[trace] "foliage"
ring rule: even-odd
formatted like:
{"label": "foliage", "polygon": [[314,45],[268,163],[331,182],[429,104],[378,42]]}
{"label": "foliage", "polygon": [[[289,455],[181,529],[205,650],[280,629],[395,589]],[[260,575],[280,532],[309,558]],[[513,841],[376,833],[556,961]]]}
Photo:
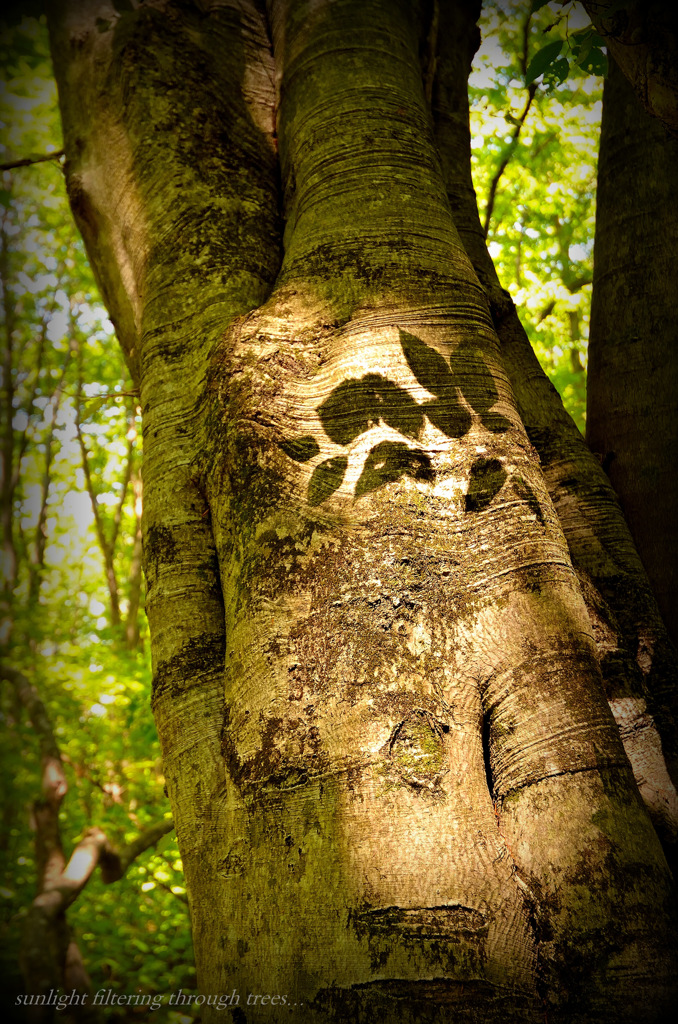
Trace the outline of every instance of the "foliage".
{"label": "foliage", "polygon": [[[551,33],[565,18],[565,38],[552,40],[536,51],[529,61],[525,74],[525,84],[529,85],[538,78],[542,76],[547,89],[563,83],[576,67],[591,75],[606,75],[608,64],[603,40],[591,24],[569,31],[569,16],[572,12],[571,0],[562,0],[560,5],[563,9],[545,29]],[[532,0],[530,13],[534,14],[549,4],[549,0]]]}
{"label": "foliage", "polygon": [[[536,353],[581,430],[584,426],[586,349],[591,295],[597,152],[603,80],[589,75],[575,64],[568,66],[568,78],[537,87],[530,77],[537,55],[544,53],[544,39],[554,48],[577,47],[587,29],[588,20],[577,5],[543,5],[532,14],[523,0],[486,0],[482,24],[483,42],[475,59],[470,84],[473,173],[482,219],[492,195],[488,234],[489,247],[503,285],[511,292]],[[531,90],[535,91],[524,120],[519,124]],[[492,186],[501,170],[494,194]]]}
{"label": "foliage", "polygon": [[[69,790],[61,811],[61,832],[67,852],[93,824],[103,828],[114,843],[124,844],[169,811],[161,770],[159,746],[149,706],[150,670],[142,620],[133,605],[134,565],[140,494],[133,486],[140,459],[137,400],[69,211],[59,162],[47,161],[3,172],[1,203],[4,392],[10,407],[3,410],[5,484],[2,495],[14,514],[10,533],[5,533],[4,585],[11,593],[12,628],[4,621],[4,655],[36,685],[47,708],[65,761]],[[185,893],[177,843],[171,834],[131,866],[123,880],[107,887],[96,877],[68,914],[95,986],[161,992],[192,986],[193,973]],[[29,823],[31,803],[41,794],[38,741],[9,683],[0,684],[0,711],[3,721],[2,772],[14,782],[1,790],[2,847],[0,893],[4,980],[9,992],[21,990],[17,957],[22,919],[35,893],[35,856]],[[0,161],[60,150],[60,129],[44,24],[27,19],[4,31],[0,44],[3,77],[0,102],[4,149]],[[108,541],[119,530],[112,554],[121,614],[132,613],[139,627],[128,636],[115,624],[93,504]]]}

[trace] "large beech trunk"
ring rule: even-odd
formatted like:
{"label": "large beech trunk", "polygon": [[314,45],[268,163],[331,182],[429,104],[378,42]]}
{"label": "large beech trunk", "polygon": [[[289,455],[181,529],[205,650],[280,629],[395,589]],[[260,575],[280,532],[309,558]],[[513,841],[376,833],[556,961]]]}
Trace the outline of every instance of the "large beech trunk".
{"label": "large beech trunk", "polygon": [[[495,327],[498,306],[454,211],[454,177],[469,153],[453,155],[441,134],[442,90],[463,129],[470,12],[460,4],[420,5],[410,0],[272,0],[267,9],[249,0],[195,4],[157,0],[120,13],[112,4],[55,3],[50,26],[65,129],[69,195],[118,333],[140,386],[144,421],[144,541],[154,672],[154,708],[187,880],[199,981],[204,993],[240,993],[237,1021],[348,1021],[660,1021],[674,997],[673,882],[606,697],[594,627],[571,556],[577,507],[554,501],[528,426],[531,381]],[[672,719],[667,674],[644,736],[659,764],[643,795],[670,843],[674,793],[661,750]],[[610,500],[587,485],[581,458],[571,453],[570,491],[599,511],[586,535],[600,549]],[[642,571],[631,547],[620,560],[642,590]],[[592,572],[580,566],[590,606],[601,600]],[[567,417],[553,413],[552,430],[567,433]],[[205,1009],[204,1021],[223,1019],[223,1010]],[[461,18],[452,36],[440,26]]]}

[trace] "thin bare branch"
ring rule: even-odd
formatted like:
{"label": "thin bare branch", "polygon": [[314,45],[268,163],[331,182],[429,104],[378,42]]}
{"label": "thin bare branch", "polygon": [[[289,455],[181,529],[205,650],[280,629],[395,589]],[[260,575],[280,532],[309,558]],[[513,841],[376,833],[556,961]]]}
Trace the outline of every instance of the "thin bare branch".
{"label": "thin bare branch", "polygon": [[59,160],[64,156],[64,150],[61,149],[50,153],[33,155],[1,163],[0,166],[0,171],[5,171],[28,166],[48,161]]}
{"label": "thin bare branch", "polygon": [[[533,82],[528,88],[528,96],[522,113],[514,123],[514,129],[502,159],[491,180],[486,205],[483,226],[485,237],[487,237],[494,206],[498,185],[517,146],[521,130],[526,118],[537,90],[537,85]],[[532,14],[528,12],[523,23],[520,62],[521,70],[524,78],[528,67],[529,47],[529,36]]]}
{"label": "thin bare branch", "polygon": [[82,429],[81,415],[82,393],[82,352],[76,340],[73,314],[71,309],[71,346],[78,351],[78,394],[76,404],[75,427],[81,453],[85,484],[90,500],[97,537],[104,561],[106,578],[109,594],[112,626],[116,627],[120,625],[119,591],[114,562],[114,541],[107,539],[89,463],[89,454]]}
{"label": "thin bare branch", "polygon": [[520,115],[514,123],[513,131],[502,158],[491,180],[484,216],[483,229],[487,238],[494,207],[498,185],[506,169],[517,146],[520,134],[538,87],[534,82],[528,86],[528,96],[524,107]]}

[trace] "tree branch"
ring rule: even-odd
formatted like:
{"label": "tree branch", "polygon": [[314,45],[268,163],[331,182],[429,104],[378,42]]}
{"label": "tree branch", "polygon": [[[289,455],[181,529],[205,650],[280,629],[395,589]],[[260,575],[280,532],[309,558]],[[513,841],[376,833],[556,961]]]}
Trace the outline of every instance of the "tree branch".
{"label": "tree branch", "polygon": [[159,821],[150,826],[138,835],[135,840],[119,849],[112,846],[102,849],[100,856],[100,863],[103,881],[108,884],[121,879],[135,859],[158,842],[165,835],[174,830],[174,822],[172,818]]}
{"label": "tree branch", "polygon": [[31,725],[38,737],[42,759],[51,759],[61,761],[61,754],[45,706],[36,689],[23,673],[6,664],[0,662],[0,679],[4,679],[12,684],[21,703],[27,712]]}
{"label": "tree branch", "polygon": [[52,153],[33,155],[6,162],[0,164],[0,171],[5,171],[26,166],[30,166],[39,163],[55,160],[60,160],[64,155],[64,149],[51,152]]}
{"label": "tree branch", "polygon": [[537,85],[532,82],[528,88],[528,97],[521,115],[515,122],[512,136],[507,146],[503,157],[491,181],[485,210],[483,228],[485,237],[487,237],[494,206],[498,184],[518,144],[520,133],[528,113],[537,90]]}
{"label": "tree branch", "polygon": [[[536,83],[532,83],[528,88],[528,97],[523,111],[514,126],[514,132],[503,157],[491,181],[486,206],[483,226],[485,237],[487,237],[497,191],[498,184],[516,148],[521,130],[530,108],[537,89]],[[531,21],[531,12],[528,13],[523,24],[522,43],[522,51],[520,57],[520,66],[524,78],[527,70],[529,50],[529,33]]]}
{"label": "tree branch", "polygon": [[[106,578],[109,594],[112,626],[116,627],[120,625],[119,591],[114,562],[114,541],[109,540],[106,536],[103,520],[98,506],[97,497],[93,482],[88,459],[88,451],[82,430],[81,417],[82,382],[81,363],[81,350],[79,350],[78,393],[76,405],[75,428],[81,452],[83,472],[93,514],[96,533],[104,561]],[[73,316],[71,310],[72,344],[77,345],[74,330]]]}
{"label": "tree branch", "polygon": [[[78,948],[67,924],[66,912],[83,890],[99,864],[104,882],[110,883],[121,878],[134,860],[174,828],[172,819],[164,819],[154,824],[121,849],[115,848],[104,831],[98,827],[90,828],[77,845],[66,864],[60,833],[59,808],[67,788],[60,751],[46,708],[37,691],[24,674],[6,664],[0,663],[0,677],[13,685],[18,699],[25,709],[39,741],[42,765],[42,786],[44,797],[33,805],[33,822],[36,833],[36,857],[38,876],[38,893],[28,908],[23,927],[20,955],[21,967],[30,990],[40,994],[51,987],[59,987],[67,981],[84,991],[89,988],[89,981]],[[35,1019],[44,1019],[40,1012]]]}

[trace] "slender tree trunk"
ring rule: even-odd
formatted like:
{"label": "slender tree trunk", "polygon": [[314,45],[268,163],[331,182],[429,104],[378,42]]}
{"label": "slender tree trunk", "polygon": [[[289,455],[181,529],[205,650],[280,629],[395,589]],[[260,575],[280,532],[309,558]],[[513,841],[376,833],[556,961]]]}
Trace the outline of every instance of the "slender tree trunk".
{"label": "slender tree trunk", "polygon": [[590,333],[587,420],[587,438],[593,450],[599,453],[621,502],[671,636],[678,642],[678,539],[674,525],[678,519],[678,429],[676,421],[676,396],[678,392],[678,330],[675,316],[677,263],[675,239],[678,235],[678,140],[669,137],[659,122],[649,116],[613,60],[605,83],[598,178],[593,298]]}
{"label": "slender tree trunk", "polygon": [[672,883],[664,856],[642,804],[603,688],[590,619],[539,459],[525,432],[487,300],[455,226],[431,121],[420,51],[432,28],[408,0],[273,0],[264,19],[260,6],[243,0],[195,9],[167,2],[126,10],[54,6],[51,33],[64,122],[69,195],[129,358],[138,367],[144,422],[144,539],[154,676],[154,706],[186,873],[200,986],[204,993],[240,993],[240,1021],[543,1021],[659,1021],[673,997]]}
{"label": "slender tree trunk", "polygon": [[143,585],[142,566],[142,482],[139,470],[135,467],[131,477],[132,492],[134,497],[135,528],[133,549],[129,572],[128,595],[129,602],[125,620],[125,635],[127,647],[131,650],[137,649],[140,642],[140,634],[139,617]]}
{"label": "slender tree trunk", "polygon": [[0,644],[3,648],[8,644],[11,634],[11,601],[17,574],[17,556],[13,524],[15,481],[15,463],[13,419],[14,413],[14,361],[13,357],[15,314],[12,295],[9,289],[8,240],[4,218],[0,223],[0,284],[2,288],[3,327],[2,338],[2,376],[1,389],[2,395],[0,453],[0,514],[2,537],[2,551],[0,563]]}

